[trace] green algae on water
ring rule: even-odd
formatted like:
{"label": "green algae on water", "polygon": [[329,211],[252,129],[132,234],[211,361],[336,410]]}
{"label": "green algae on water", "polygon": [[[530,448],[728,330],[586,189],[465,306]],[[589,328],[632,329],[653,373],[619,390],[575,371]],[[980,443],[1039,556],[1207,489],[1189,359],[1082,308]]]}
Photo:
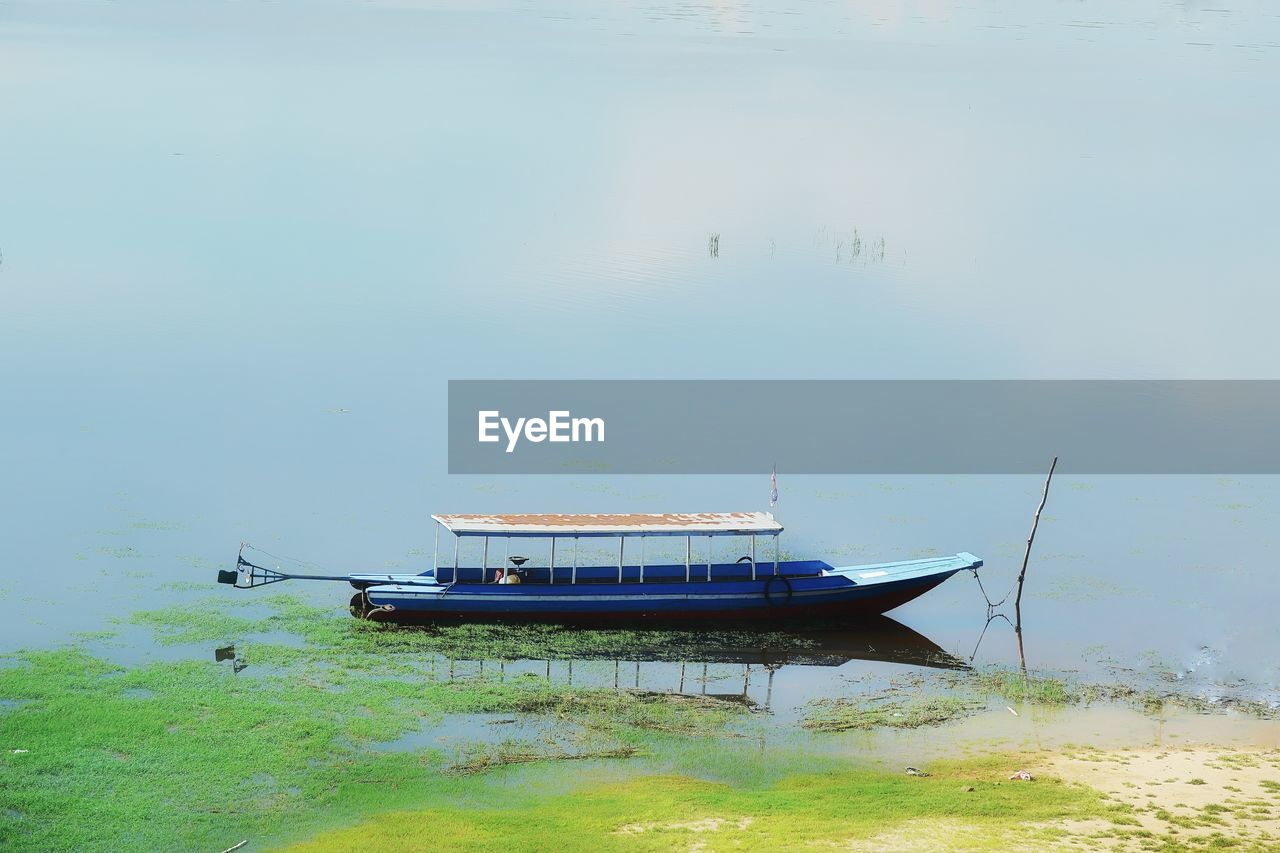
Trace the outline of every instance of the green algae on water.
{"label": "green algae on water", "polygon": [[965,686],[976,691],[1000,697],[1009,701],[1043,705],[1058,705],[1073,704],[1081,700],[1081,694],[1061,678],[1034,675],[1026,672],[1005,667],[991,667],[971,673],[964,679]]}
{"label": "green algae on water", "polygon": [[914,849],[945,831],[957,848],[989,850],[1051,842],[1065,834],[1046,822],[1116,815],[1125,809],[1105,804],[1099,794],[1087,788],[1050,782],[1042,785],[1001,785],[993,761],[939,764],[928,779],[870,770],[792,774],[762,786],[738,786],[681,776],[648,775],[619,782],[572,786],[569,790],[488,799],[460,809],[435,807],[382,813],[372,820],[319,835],[288,849],[304,853],[366,849],[422,849],[425,827],[429,827],[432,849],[460,850],[537,849],[597,850],[741,849],[774,850],[855,846],[868,841],[877,849]]}
{"label": "green algae on water", "polygon": [[[438,681],[423,662],[456,637],[393,630],[316,611],[289,597],[280,597],[258,618],[215,608],[175,608],[139,614],[131,620],[174,642],[218,642],[281,630],[300,637],[298,644],[247,642],[256,666],[243,674],[210,660],[160,661],[130,668],[107,662],[78,647],[12,654],[0,671],[0,698],[15,709],[0,715],[0,847],[7,849],[66,849],[131,846],[146,849],[223,849],[245,837],[275,833],[286,824],[304,825],[337,813],[366,814],[377,808],[420,803],[453,790],[448,759],[437,749],[391,752],[374,750],[447,715],[492,712],[545,715],[574,723],[592,735],[578,761],[617,759],[644,753],[651,739],[710,737],[747,712],[739,705],[713,698],[555,685],[528,673],[503,679],[491,675]],[[549,752],[526,760],[560,760]]]}
{"label": "green algae on water", "polygon": [[802,725],[808,729],[830,732],[858,729],[891,728],[911,729],[937,725],[977,713],[986,707],[981,702],[952,696],[918,696],[900,700],[874,696],[857,700],[841,699],[825,699],[812,702]]}
{"label": "green algae on water", "polygon": [[270,610],[258,619],[245,616],[242,608],[224,598],[205,599],[196,606],[180,606],[137,612],[128,621],[152,628],[162,643],[221,642],[277,632],[291,633],[313,646],[320,646],[352,658],[370,654],[435,654],[455,660],[560,660],[589,658],[628,659],[657,651],[670,660],[714,645],[726,648],[744,647],[782,652],[803,650],[814,645],[808,638],[783,632],[660,630],[565,630],[559,625],[532,624],[515,627],[498,624],[470,623],[423,627],[405,627],[353,619],[331,607],[311,605],[292,595],[281,594],[256,600]]}

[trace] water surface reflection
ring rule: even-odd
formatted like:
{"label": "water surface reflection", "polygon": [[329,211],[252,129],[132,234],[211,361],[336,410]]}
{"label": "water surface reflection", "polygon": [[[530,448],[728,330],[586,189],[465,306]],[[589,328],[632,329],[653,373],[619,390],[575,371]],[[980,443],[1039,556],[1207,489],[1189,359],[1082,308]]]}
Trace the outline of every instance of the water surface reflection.
{"label": "water surface reflection", "polygon": [[[483,676],[507,679],[532,675],[558,685],[668,692],[717,698],[759,709],[796,708],[814,698],[841,691],[852,680],[890,678],[919,669],[963,671],[971,668],[968,661],[949,653],[928,637],[890,618],[881,616],[862,622],[855,628],[764,632],[671,630],[596,630],[585,632],[563,629],[563,646],[548,648],[545,658],[472,657],[462,653],[427,655],[426,674],[433,679],[455,680]],[[214,649],[215,662],[230,662],[236,674],[251,666],[252,652],[240,654],[233,644]],[[395,631],[429,631],[433,628],[395,627]],[[578,635],[590,637],[589,644],[576,641]],[[520,627],[507,627],[515,635]]]}

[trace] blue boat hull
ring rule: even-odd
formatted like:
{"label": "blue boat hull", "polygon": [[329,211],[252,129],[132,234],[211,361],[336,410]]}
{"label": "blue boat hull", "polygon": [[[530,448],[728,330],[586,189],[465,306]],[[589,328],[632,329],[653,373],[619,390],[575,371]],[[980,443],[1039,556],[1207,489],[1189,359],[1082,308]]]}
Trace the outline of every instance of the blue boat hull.
{"label": "blue boat hull", "polygon": [[[503,584],[473,582],[437,583],[428,575],[422,581],[369,585],[357,599],[370,619],[396,621],[467,619],[542,621],[569,623],[624,621],[725,621],[770,622],[813,619],[827,620],[883,614],[931,590],[957,572],[981,566],[981,560],[967,553],[952,557],[836,569],[813,563],[784,563],[778,576],[772,575],[772,566],[759,566],[759,577],[684,581],[684,566],[679,567],[679,580],[671,577],[674,567],[652,567],[643,582],[616,583],[616,569],[580,569],[577,584],[558,577],[555,582]],[[603,572],[614,572],[614,582],[604,582]],[[736,566],[738,573],[749,571],[749,567]]]}

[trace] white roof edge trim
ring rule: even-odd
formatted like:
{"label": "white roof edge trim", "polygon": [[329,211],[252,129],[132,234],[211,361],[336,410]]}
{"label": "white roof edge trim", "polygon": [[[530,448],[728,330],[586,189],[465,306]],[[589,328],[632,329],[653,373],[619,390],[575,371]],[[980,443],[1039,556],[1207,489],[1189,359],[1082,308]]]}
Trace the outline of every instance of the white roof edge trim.
{"label": "white roof edge trim", "polygon": [[736,512],[731,513],[597,514],[452,514],[432,515],[432,519],[454,534],[460,536],[541,536],[545,537],[604,536],[774,535],[784,530],[770,512]]}

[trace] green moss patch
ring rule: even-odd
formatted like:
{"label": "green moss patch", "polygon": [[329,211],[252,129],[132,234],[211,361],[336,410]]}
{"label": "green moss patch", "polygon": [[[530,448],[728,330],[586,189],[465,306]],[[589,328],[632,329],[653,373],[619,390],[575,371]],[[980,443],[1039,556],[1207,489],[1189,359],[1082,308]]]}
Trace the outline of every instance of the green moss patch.
{"label": "green moss patch", "polygon": [[1039,676],[1008,668],[990,668],[971,673],[966,679],[966,687],[1018,703],[1049,705],[1071,704],[1082,700],[1082,694],[1060,678]]}
{"label": "green moss patch", "polygon": [[[182,643],[233,640],[254,662],[244,673],[211,660],[152,663],[131,668],[110,664],[76,647],[11,655],[0,671],[0,697],[9,709],[0,718],[0,849],[223,849],[245,837],[276,833],[284,826],[327,821],[337,814],[361,815],[395,804],[406,805],[448,795],[459,783],[448,758],[434,748],[405,753],[373,749],[451,715],[487,712],[538,714],[571,722],[581,735],[573,750],[531,750],[519,745],[467,757],[477,770],[514,762],[619,758],[643,753],[652,738],[707,737],[747,712],[739,705],[710,698],[556,685],[533,675],[436,679],[423,653],[441,639],[317,614],[292,599],[281,599],[260,619],[204,608],[140,614],[133,620]],[[243,642],[249,633],[289,631],[303,638],[299,644]]]}
{"label": "green moss patch", "polygon": [[854,700],[842,699],[820,700],[810,703],[803,727],[819,731],[840,731],[857,729],[890,728],[910,729],[940,724],[976,713],[984,708],[982,703],[953,696],[918,696],[903,700],[896,700],[877,697]]}
{"label": "green moss patch", "polygon": [[433,808],[380,814],[372,820],[321,835],[289,849],[311,853],[357,849],[504,849],[625,850],[712,849],[790,850],[812,847],[845,846],[873,839],[891,850],[924,842],[931,850],[945,833],[950,849],[994,849],[1015,842],[1050,841],[1062,833],[1037,823],[1101,816],[1115,810],[1087,788],[1056,783],[1014,785],[997,782],[999,771],[986,762],[939,765],[927,779],[864,770],[790,775],[762,788],[734,786],[679,776],[646,776],[619,783],[580,786],[549,796],[498,797],[460,809]]}
{"label": "green moss patch", "polygon": [[[456,660],[505,660],[632,659],[636,657],[670,660],[692,659],[708,648],[747,648],[780,654],[812,648],[811,639],[784,632],[661,630],[568,630],[556,625],[459,624],[423,627],[400,626],[354,619],[330,606],[313,606],[292,595],[280,594],[254,599],[253,608],[245,608],[229,597],[210,598],[195,606],[178,606],[134,613],[128,621],[151,628],[162,643],[223,642],[281,632],[291,633],[313,648],[323,648],[352,662],[365,655],[432,654]],[[255,618],[245,614],[247,609],[262,609],[262,615]]]}

